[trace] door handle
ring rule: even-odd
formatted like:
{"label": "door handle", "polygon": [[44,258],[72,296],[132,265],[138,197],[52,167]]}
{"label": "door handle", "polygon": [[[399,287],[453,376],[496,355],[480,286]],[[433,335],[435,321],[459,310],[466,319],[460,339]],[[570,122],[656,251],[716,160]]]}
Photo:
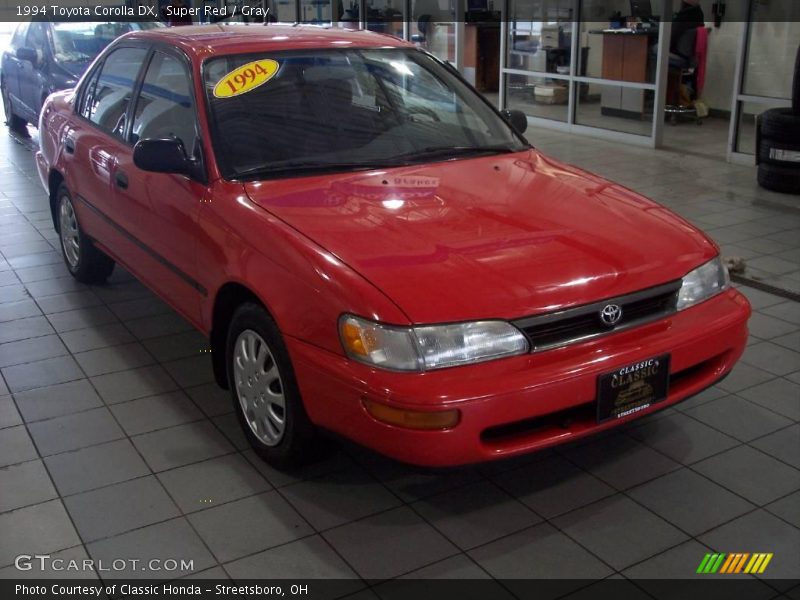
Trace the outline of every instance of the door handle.
{"label": "door handle", "polygon": [[64,142],[64,149],[66,153],[70,154],[74,154],[75,150],[75,143],[72,137],[66,136]]}
{"label": "door handle", "polygon": [[128,179],[126,174],[123,171],[119,170],[115,173],[114,181],[115,179],[115,185],[119,188],[124,189],[128,189]]}

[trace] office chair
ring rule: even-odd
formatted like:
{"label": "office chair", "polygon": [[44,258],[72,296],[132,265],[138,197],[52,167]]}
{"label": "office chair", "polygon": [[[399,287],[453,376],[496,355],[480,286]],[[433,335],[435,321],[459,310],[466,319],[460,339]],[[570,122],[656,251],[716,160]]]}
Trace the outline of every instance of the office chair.
{"label": "office chair", "polygon": [[[695,102],[701,97],[705,76],[709,29],[702,27],[698,27],[685,32],[676,45],[682,56],[688,56],[687,64],[680,67],[670,66],[668,79],[666,113],[669,117],[671,125],[677,125],[681,116],[693,116],[697,125],[702,125],[704,119],[699,113]],[[684,86],[692,91],[688,99],[691,105],[681,104],[681,90]]]}

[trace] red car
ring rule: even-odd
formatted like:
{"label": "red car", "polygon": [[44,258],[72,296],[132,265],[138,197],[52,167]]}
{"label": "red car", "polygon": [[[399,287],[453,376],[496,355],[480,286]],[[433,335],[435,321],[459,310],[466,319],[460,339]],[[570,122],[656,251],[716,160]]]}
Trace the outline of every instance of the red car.
{"label": "red car", "polygon": [[128,33],[105,50],[73,91],[50,95],[41,118],[38,169],[49,196],[67,267],[80,282],[102,282],[120,262],[210,338],[216,380],[228,388],[248,439],[265,459],[279,465],[292,464],[316,449],[315,431],[332,431],[401,461],[432,466],[464,464],[525,453],[601,431],[674,404],[712,385],[728,374],[745,347],[750,306],[730,285],[717,247],[704,234],[663,207],[623,187],[543,155],[523,139],[524,115],[498,112],[463,81],[452,67],[402,41],[378,34],[311,27],[257,26],[230,28],[206,26]]}

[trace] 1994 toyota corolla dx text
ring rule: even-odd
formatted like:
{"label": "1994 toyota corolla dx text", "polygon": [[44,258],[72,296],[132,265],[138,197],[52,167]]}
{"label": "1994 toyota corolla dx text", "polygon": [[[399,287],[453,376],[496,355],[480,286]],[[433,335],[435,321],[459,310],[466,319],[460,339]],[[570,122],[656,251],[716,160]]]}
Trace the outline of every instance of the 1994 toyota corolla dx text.
{"label": "1994 toyota corolla dx text", "polygon": [[129,33],[104,50],[74,90],[50,95],[40,119],[39,173],[48,193],[67,268],[82,283],[102,282],[118,261],[209,337],[216,382],[229,389],[244,431],[263,458],[277,465],[292,465],[316,449],[315,431],[333,432],[402,461],[431,466],[466,464],[528,452],[610,428],[676,403],[714,384],[730,371],[745,347],[750,306],[730,284],[716,244],[680,217],[628,189],[542,155],[522,137],[527,121],[518,111],[497,112],[447,64],[402,41],[374,33],[279,25],[234,27],[206,26]]}

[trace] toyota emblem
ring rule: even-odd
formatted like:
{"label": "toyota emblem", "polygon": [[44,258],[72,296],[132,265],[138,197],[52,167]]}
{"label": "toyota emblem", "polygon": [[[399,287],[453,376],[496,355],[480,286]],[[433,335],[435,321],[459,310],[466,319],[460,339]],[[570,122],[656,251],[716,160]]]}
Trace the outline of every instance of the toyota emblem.
{"label": "toyota emblem", "polygon": [[607,304],[600,312],[600,317],[603,323],[608,326],[611,327],[617,324],[620,320],[622,316],[622,308],[616,304]]}

